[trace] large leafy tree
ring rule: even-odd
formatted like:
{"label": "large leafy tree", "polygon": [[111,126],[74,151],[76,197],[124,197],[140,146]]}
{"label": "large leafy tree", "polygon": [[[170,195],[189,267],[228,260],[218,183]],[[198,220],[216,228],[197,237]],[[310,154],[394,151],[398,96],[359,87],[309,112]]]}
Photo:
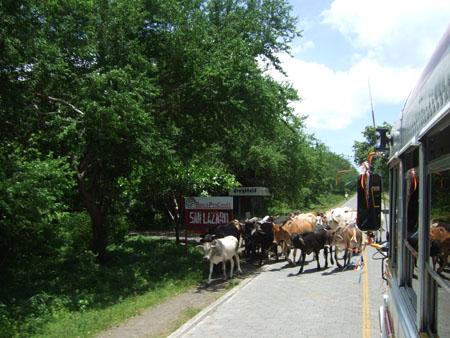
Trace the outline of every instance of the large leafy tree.
{"label": "large leafy tree", "polygon": [[[153,127],[151,109],[153,97],[157,91],[152,83],[152,59],[144,56],[144,48],[140,42],[145,31],[145,12],[140,1],[109,2],[71,1],[57,2],[49,1],[31,2],[23,4],[11,4],[11,14],[3,13],[12,26],[8,28],[13,38],[15,30],[21,31],[24,19],[35,29],[30,32],[32,39],[25,35],[8,40],[10,50],[23,49],[21,42],[30,43],[31,52],[26,48],[21,58],[8,58],[1,68],[6,90],[14,91],[15,95],[5,94],[6,100],[2,100],[2,111],[6,113],[8,123],[12,126],[9,140],[14,137],[23,149],[34,147],[44,154],[52,151],[58,156],[64,156],[71,165],[73,176],[77,183],[80,200],[91,216],[93,233],[93,249],[101,261],[104,257],[108,231],[108,215],[122,211],[116,202],[121,192],[120,178],[129,176],[136,163],[155,159],[164,148],[159,141],[159,130]],[[24,18],[17,20],[17,16]]]}
{"label": "large leafy tree", "polygon": [[[115,217],[128,211],[133,197],[140,196],[135,184],[144,184],[177,187],[172,175],[167,175],[170,168],[198,168],[199,173],[215,168],[227,178],[227,170],[243,177],[240,167],[249,168],[244,154],[249,148],[253,159],[272,171],[277,168],[269,157],[260,156],[275,135],[276,125],[290,115],[287,103],[296,97],[292,89],[263,75],[260,60],[280,67],[277,53],[289,50],[289,41],[298,35],[286,1],[277,0],[249,1],[218,0],[108,1],[68,0],[63,2],[26,0],[3,2],[1,6],[3,55],[0,62],[1,98],[0,107],[5,122],[2,126],[2,159],[13,149],[24,152],[31,148],[36,149],[35,158],[45,161],[49,153],[67,162],[77,187],[78,199],[68,203],[67,207],[84,206],[92,218],[93,250],[102,262]],[[152,189],[158,199],[167,198],[166,189]],[[210,175],[209,190],[214,191],[215,175]],[[267,175],[256,166],[253,170],[262,178]],[[280,154],[280,146],[272,146],[272,154]],[[243,162],[236,161],[228,155],[234,155]],[[194,185],[189,192],[196,192]]]}

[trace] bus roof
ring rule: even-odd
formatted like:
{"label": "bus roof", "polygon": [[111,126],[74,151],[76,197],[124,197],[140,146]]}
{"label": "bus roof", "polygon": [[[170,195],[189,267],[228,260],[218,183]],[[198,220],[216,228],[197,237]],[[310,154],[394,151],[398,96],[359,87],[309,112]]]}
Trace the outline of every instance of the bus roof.
{"label": "bus roof", "polygon": [[410,94],[404,106],[399,120],[394,124],[391,132],[392,142],[389,161],[393,160],[410,149],[419,145],[419,140],[449,112],[450,108],[450,25],[449,25],[430,59],[424,69],[416,85]]}

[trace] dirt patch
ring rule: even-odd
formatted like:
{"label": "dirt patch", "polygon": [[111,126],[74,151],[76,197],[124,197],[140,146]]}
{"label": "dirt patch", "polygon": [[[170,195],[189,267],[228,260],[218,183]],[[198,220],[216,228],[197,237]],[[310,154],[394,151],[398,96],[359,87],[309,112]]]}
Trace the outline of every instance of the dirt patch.
{"label": "dirt patch", "polygon": [[260,268],[255,264],[251,264],[242,259],[241,264],[242,274],[236,274],[232,280],[223,281],[220,271],[213,273],[213,282],[209,285],[203,283],[195,287],[180,295],[173,297],[158,305],[147,310],[142,314],[110,330],[101,333],[97,337],[101,338],[110,337],[124,338],[139,337],[166,337],[199,312],[214,302],[245,279],[251,277],[260,272]]}

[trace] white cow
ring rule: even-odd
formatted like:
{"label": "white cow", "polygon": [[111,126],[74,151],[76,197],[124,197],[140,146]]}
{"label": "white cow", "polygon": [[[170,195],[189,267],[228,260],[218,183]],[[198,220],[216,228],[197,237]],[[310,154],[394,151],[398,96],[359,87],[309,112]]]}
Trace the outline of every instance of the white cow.
{"label": "white cow", "polygon": [[356,223],[356,219],[357,213],[352,209],[348,207],[342,207],[340,208],[336,208],[331,210],[326,213],[326,217],[328,224],[333,230],[335,229],[340,225],[352,224]]}
{"label": "white cow", "polygon": [[231,266],[230,271],[230,278],[234,277],[233,276],[234,264],[234,257],[236,260],[239,273],[242,273],[238,253],[238,240],[233,236],[227,236],[223,238],[216,239],[211,242],[205,242],[201,245],[196,246],[197,249],[202,249],[204,252],[204,259],[210,261],[210,270],[207,284],[211,283],[211,277],[213,270],[214,264],[222,263],[223,275],[225,280],[227,279],[226,270],[226,262],[229,261]]}

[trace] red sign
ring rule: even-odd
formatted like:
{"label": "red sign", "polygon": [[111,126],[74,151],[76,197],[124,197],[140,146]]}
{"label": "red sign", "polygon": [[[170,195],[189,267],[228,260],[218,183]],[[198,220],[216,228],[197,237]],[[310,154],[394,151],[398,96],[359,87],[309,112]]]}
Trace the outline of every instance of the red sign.
{"label": "red sign", "polygon": [[203,233],[207,231],[209,227],[229,223],[233,218],[233,197],[185,197],[185,222],[187,231]]}

